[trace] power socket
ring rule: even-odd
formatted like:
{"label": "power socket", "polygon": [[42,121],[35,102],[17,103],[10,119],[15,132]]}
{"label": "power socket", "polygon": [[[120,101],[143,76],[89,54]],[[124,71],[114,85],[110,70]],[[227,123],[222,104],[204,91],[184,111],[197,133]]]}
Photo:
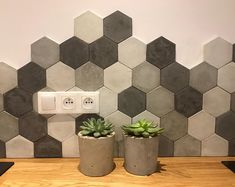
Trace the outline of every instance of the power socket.
{"label": "power socket", "polygon": [[71,110],[75,108],[75,103],[76,105],[75,98],[73,97],[62,97],[62,107],[65,109]]}

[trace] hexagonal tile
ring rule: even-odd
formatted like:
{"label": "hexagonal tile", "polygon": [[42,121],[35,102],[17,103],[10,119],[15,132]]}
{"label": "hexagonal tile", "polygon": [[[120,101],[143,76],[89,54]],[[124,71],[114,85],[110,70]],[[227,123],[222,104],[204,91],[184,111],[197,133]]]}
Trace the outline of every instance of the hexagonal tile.
{"label": "hexagonal tile", "polygon": [[104,35],[108,37],[114,41],[118,43],[126,39],[132,35],[132,19],[126,15],[119,11],[117,11],[104,18]]}
{"label": "hexagonal tile", "polygon": [[0,94],[0,112],[3,111],[4,107],[3,100],[3,96],[4,95]]}
{"label": "hexagonal tile", "polygon": [[86,91],[94,91],[102,87],[103,85],[104,78],[104,74],[103,69],[102,69],[96,65],[90,62],[89,62],[76,69],[75,74],[76,86],[77,86],[83,90]]}
{"label": "hexagonal tile", "polygon": [[172,141],[166,137],[162,135],[160,136],[159,137],[159,151],[158,155],[161,157],[169,157],[173,156],[174,152],[174,145],[173,141]]}
{"label": "hexagonal tile", "polygon": [[104,84],[105,86],[113,91],[118,93],[124,90],[132,85],[132,70],[121,64],[121,63],[118,62],[109,67],[104,70]]}
{"label": "hexagonal tile", "polygon": [[215,130],[216,134],[217,134],[226,139],[226,140],[230,140],[235,139],[235,113],[231,111],[228,112],[216,118],[216,125]]}
{"label": "hexagonal tile", "polygon": [[55,115],[48,119],[48,134],[52,137],[62,142],[66,140],[75,134],[75,119],[72,117],[68,115]]}
{"label": "hexagonal tile", "polygon": [[45,136],[34,143],[34,154],[36,158],[47,158],[62,157],[62,143],[55,139],[49,136]]}
{"label": "hexagonal tile", "polygon": [[147,50],[146,57],[147,61],[161,69],[165,67],[174,62],[175,62],[176,51],[175,50],[175,44],[172,42],[161,36],[153,41],[147,45]]}
{"label": "hexagonal tile", "polygon": [[46,86],[46,70],[37,64],[33,62],[30,62],[18,70],[18,84],[19,88],[21,88],[31,93],[34,93],[38,91]]}
{"label": "hexagonal tile", "polygon": [[0,158],[5,158],[6,156],[6,147],[4,142],[0,140]]}
{"label": "hexagonal tile", "polygon": [[177,140],[174,144],[174,156],[200,156],[201,154],[201,142],[195,138],[189,135],[187,135]]}
{"label": "hexagonal tile", "polygon": [[134,117],[133,116],[132,123],[134,123],[142,119],[145,119],[152,122],[157,125],[161,124],[160,123],[160,118],[146,110],[144,111],[143,112],[139,114]]}
{"label": "hexagonal tile", "polygon": [[6,64],[2,62],[0,62],[0,93],[2,94],[12,89],[17,86],[17,71],[13,68]]}
{"label": "hexagonal tile", "polygon": [[19,88],[15,88],[4,94],[4,107],[6,111],[13,115],[17,117],[19,117],[23,115],[28,112],[32,111],[33,107],[32,100],[32,95],[29,93]]}
{"label": "hexagonal tile", "polygon": [[235,44],[233,44],[233,61],[235,61]]}
{"label": "hexagonal tile", "polygon": [[47,86],[55,90],[56,91],[65,91],[75,86],[75,70],[70,67],[66,65],[61,62],[59,62],[47,69],[46,74],[47,72]]}
{"label": "hexagonal tile", "polygon": [[103,19],[98,16],[95,14],[89,11],[88,11],[75,18],[74,21],[74,34],[79,38],[80,38],[88,43],[90,43],[101,37],[103,34]]}
{"label": "hexagonal tile", "polygon": [[133,68],[135,67],[146,60],[146,44],[145,44],[141,41],[133,37],[132,37],[118,44],[118,58],[120,62],[128,66],[128,67]]}
{"label": "hexagonal tile", "polygon": [[47,68],[59,61],[59,46],[57,43],[46,37],[44,37],[34,42],[31,46],[31,60],[44,68]]}
{"label": "hexagonal tile", "polygon": [[85,63],[88,62],[89,58],[89,48],[87,43],[74,36],[74,37],[71,38],[60,44],[60,60],[72,68],[76,69]]}
{"label": "hexagonal tile", "polygon": [[143,63],[139,65],[133,69],[133,73],[132,77],[133,85],[134,86],[139,89],[145,92],[146,93],[159,86],[160,82],[160,69],[147,62],[143,62]]}
{"label": "hexagonal tile", "polygon": [[103,87],[99,90],[100,96],[99,101],[100,107],[100,111],[99,111],[101,116],[104,117],[105,117],[116,111],[118,107],[117,105],[118,101],[118,97],[116,93],[105,87]]}
{"label": "hexagonal tile", "polygon": [[235,91],[232,95],[231,93],[231,110],[235,112]]}
{"label": "hexagonal tile", "polygon": [[223,39],[218,37],[218,38],[215,39],[206,44],[203,49],[204,60],[210,64],[217,68],[219,68],[228,63],[232,61],[232,44],[228,42]]}
{"label": "hexagonal tile", "polygon": [[230,141],[229,142],[229,151],[228,156],[235,156],[235,139],[234,139]]}
{"label": "hexagonal tile", "polygon": [[228,141],[219,136],[215,134],[211,136],[202,141],[202,156],[227,156],[228,154]]}
{"label": "hexagonal tile", "polygon": [[63,157],[79,157],[79,151],[78,136],[74,135],[72,136],[68,139],[63,142],[62,143],[62,153]]}
{"label": "hexagonal tile", "polygon": [[179,113],[175,111],[172,111],[162,117],[160,126],[165,129],[164,130],[163,135],[169,138],[170,140],[174,140],[174,141],[182,137],[187,134],[188,126],[188,122],[187,118],[182,115]]}
{"label": "hexagonal tile", "polygon": [[142,112],[146,109],[146,97],[145,93],[139,90],[134,87],[129,87],[129,88],[118,94],[118,109],[125,114],[131,117],[133,117]]}
{"label": "hexagonal tile", "polygon": [[97,40],[90,44],[90,61],[102,68],[104,69],[112,65],[113,64],[118,61],[118,46],[116,43],[109,39],[105,37],[101,37],[101,38]]}
{"label": "hexagonal tile", "polygon": [[147,105],[146,106],[147,110],[156,115],[159,117],[163,116],[164,115],[173,110],[174,110],[174,94],[168,90],[163,87],[158,87],[154,89],[154,90],[147,94],[147,98],[146,101]]}
{"label": "hexagonal tile", "polygon": [[186,87],[189,83],[189,70],[185,67],[176,62],[169,65],[161,70],[161,85],[173,92],[175,93]]}
{"label": "hexagonal tile", "polygon": [[201,93],[194,89],[190,87],[186,87],[175,95],[175,107],[178,112],[186,116],[187,117],[189,117],[198,112],[202,109],[202,107],[203,97]]}
{"label": "hexagonal tile", "polygon": [[208,137],[213,134],[214,134],[215,130],[215,118],[211,115],[204,111],[201,111],[192,116],[188,119],[188,131],[189,135],[190,135],[200,140],[202,140]]}
{"label": "hexagonal tile", "polygon": [[30,112],[28,113],[19,119],[19,133],[24,137],[33,142],[36,141],[41,138],[47,134],[47,119],[41,115],[35,112]]}
{"label": "hexagonal tile", "polygon": [[33,158],[34,156],[34,147],[32,142],[19,135],[7,142],[6,143],[6,157],[9,158]]}
{"label": "hexagonal tile", "polygon": [[202,93],[204,93],[213,88],[217,85],[217,80],[218,72],[216,68],[205,62],[202,63],[196,66],[190,70],[190,86],[191,86]]}
{"label": "hexagonal tile", "polygon": [[209,113],[216,117],[230,110],[230,94],[218,87],[216,87],[206,92],[203,96],[203,109]]}
{"label": "hexagonal tile", "polygon": [[235,79],[235,63],[233,62],[232,62],[219,69],[218,74],[218,86],[219,86],[227,91],[231,93],[234,92],[235,92],[235,83],[234,85]]}

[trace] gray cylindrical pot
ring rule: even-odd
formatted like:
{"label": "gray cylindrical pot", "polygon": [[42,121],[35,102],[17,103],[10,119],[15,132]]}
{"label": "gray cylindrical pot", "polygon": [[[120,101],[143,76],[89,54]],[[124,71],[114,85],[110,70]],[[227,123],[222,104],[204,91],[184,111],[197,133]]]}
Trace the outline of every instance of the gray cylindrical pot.
{"label": "gray cylindrical pot", "polygon": [[127,171],[132,174],[146,176],[144,175],[149,175],[157,171],[157,161],[158,149],[159,139],[158,137],[142,138],[131,136],[124,135],[124,166]]}
{"label": "gray cylindrical pot", "polygon": [[82,136],[79,132],[78,136],[79,142],[80,162],[79,169],[84,175],[91,176],[103,176],[109,174],[114,169],[115,165],[113,161],[114,138],[115,134],[116,133],[112,133],[110,136],[97,138],[86,136]]}

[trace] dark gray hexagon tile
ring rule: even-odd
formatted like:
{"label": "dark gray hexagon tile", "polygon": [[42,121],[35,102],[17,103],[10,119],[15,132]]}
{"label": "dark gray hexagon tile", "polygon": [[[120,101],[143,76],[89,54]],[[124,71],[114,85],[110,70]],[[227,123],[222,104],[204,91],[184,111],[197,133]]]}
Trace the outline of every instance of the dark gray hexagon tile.
{"label": "dark gray hexagon tile", "polygon": [[62,157],[62,143],[55,139],[50,136],[46,136],[42,138],[35,142],[34,143],[34,156],[37,158],[47,158]]}
{"label": "dark gray hexagon tile", "polygon": [[201,110],[202,110],[202,106],[203,98],[202,94],[198,91],[190,87],[186,87],[175,95],[175,109],[180,113],[187,117],[189,117],[198,112]]}
{"label": "dark gray hexagon tile", "polygon": [[229,142],[229,151],[228,156],[235,156],[235,139],[231,140]]}
{"label": "dark gray hexagon tile", "polygon": [[104,35],[116,42],[118,43],[126,39],[132,35],[132,19],[126,15],[119,11],[117,11],[104,18],[104,24],[103,22],[104,30],[103,28],[104,34]]}
{"label": "dark gray hexagon tile", "polygon": [[3,96],[4,95],[0,94],[0,112],[3,111],[4,108],[3,103]]}
{"label": "dark gray hexagon tile", "polygon": [[165,67],[174,62],[175,62],[176,51],[175,50],[175,44],[172,42],[161,36],[153,41],[147,45],[147,50],[146,57],[147,61],[161,69]]}
{"label": "dark gray hexagon tile", "polygon": [[6,147],[4,142],[0,140],[0,158],[5,158],[6,156]]}
{"label": "dark gray hexagon tile", "polygon": [[78,68],[79,67],[85,63],[88,62],[89,58],[89,47],[87,43],[78,38],[74,36],[74,37],[71,38],[60,44],[60,61],[61,61],[74,69]]}
{"label": "dark gray hexagon tile", "polygon": [[118,110],[131,117],[133,117],[142,112],[146,109],[146,94],[143,92],[139,90],[134,87],[129,87],[129,88],[125,90],[118,94]]}
{"label": "dark gray hexagon tile", "polygon": [[231,94],[231,110],[235,112],[235,92]]}
{"label": "dark gray hexagon tile", "polygon": [[162,86],[163,86],[171,91],[175,93],[179,91],[189,85],[189,70],[185,67],[180,64],[175,62],[169,65],[161,70],[161,79],[160,81]]}
{"label": "dark gray hexagon tile", "polygon": [[116,62],[118,61],[118,46],[116,43],[109,39],[105,37],[102,37],[90,44],[90,61],[97,65],[98,66],[104,69],[110,66]]}
{"label": "dark gray hexagon tile", "polygon": [[28,113],[19,119],[19,131],[20,135],[21,135],[29,140],[34,142],[41,138],[47,134],[47,119],[41,115],[37,113],[33,112],[30,112]]}
{"label": "dark gray hexagon tile", "polygon": [[31,93],[34,93],[38,91],[46,86],[46,70],[37,64],[33,62],[30,62],[18,70],[18,84],[19,88],[21,88]]}
{"label": "dark gray hexagon tile", "polygon": [[33,109],[32,94],[29,93],[19,88],[15,88],[4,94],[4,107],[7,112],[17,117],[19,117],[23,115],[28,112],[32,111]]}
{"label": "dark gray hexagon tile", "polygon": [[162,135],[159,138],[159,151],[158,155],[162,157],[169,157],[173,156],[174,152],[174,145],[173,141],[172,141],[166,137]]}
{"label": "dark gray hexagon tile", "polygon": [[225,113],[220,116],[216,118],[216,123],[215,130],[216,134],[217,134],[222,137],[226,139],[226,140],[230,140],[235,139],[235,113],[231,111],[230,111],[226,113]]}
{"label": "dark gray hexagon tile", "polygon": [[233,60],[235,63],[235,44],[233,44]]}

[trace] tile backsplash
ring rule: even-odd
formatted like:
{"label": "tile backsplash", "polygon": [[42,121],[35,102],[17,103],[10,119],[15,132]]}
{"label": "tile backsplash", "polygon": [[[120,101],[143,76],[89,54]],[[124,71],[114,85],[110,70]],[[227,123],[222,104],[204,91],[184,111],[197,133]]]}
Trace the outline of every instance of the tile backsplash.
{"label": "tile backsplash", "polygon": [[[123,157],[123,143],[121,125],[130,123],[145,118],[160,124],[165,130],[160,139],[159,156],[235,156],[235,46],[219,37],[204,45],[203,51],[204,55],[204,61],[190,70],[176,61],[176,44],[162,36],[147,44],[132,36],[132,19],[118,10],[103,19],[89,11],[74,19],[74,36],[59,44],[46,37],[37,40],[31,46],[31,62],[17,70],[2,62],[0,64],[0,157],[18,158],[39,157],[79,157],[77,133],[82,122],[90,117],[103,118],[112,122],[115,126],[116,137],[114,153],[116,157]],[[100,91],[100,114],[60,115],[41,115],[34,111],[33,101],[37,92],[42,90],[51,91],[66,91],[71,90]]]}

